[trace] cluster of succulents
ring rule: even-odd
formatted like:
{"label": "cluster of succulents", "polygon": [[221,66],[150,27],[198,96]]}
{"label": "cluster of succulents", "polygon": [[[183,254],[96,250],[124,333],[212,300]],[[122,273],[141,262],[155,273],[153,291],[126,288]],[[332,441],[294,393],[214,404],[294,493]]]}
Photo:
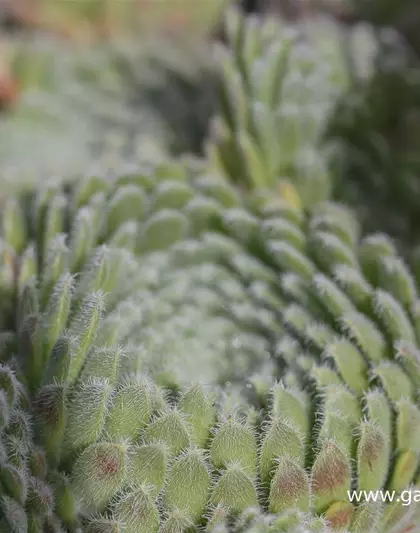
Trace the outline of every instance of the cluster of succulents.
{"label": "cluster of succulents", "polygon": [[[419,502],[351,500],[350,493],[420,491],[420,268],[410,268],[398,251],[398,245],[384,233],[365,234],[357,210],[334,201],[331,171],[319,141],[338,94],[323,65],[294,33],[275,37],[278,27],[243,21],[236,12],[228,19],[232,50],[224,59],[223,107],[216,122],[223,135],[209,140],[207,158],[200,160],[187,157],[129,164],[117,172],[93,173],[71,183],[45,182],[23,194],[0,197],[0,533],[413,533],[420,531]],[[280,112],[279,130],[270,129],[274,110]],[[302,139],[312,116],[310,137]],[[273,97],[281,87],[281,102]]]}

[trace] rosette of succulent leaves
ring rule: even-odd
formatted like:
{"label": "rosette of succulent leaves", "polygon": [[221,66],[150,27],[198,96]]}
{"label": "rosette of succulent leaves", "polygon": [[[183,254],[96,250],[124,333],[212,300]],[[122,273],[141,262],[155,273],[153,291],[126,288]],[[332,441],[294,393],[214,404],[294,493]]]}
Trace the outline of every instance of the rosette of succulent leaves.
{"label": "rosette of succulent leaves", "polygon": [[350,501],[348,491],[413,490],[419,485],[420,443],[420,313],[419,280],[399,256],[391,239],[382,234],[362,237],[355,213],[327,199],[305,209],[293,185],[293,203],[266,190],[241,193],[222,179],[205,173],[188,160],[128,169],[114,177],[93,175],[66,187],[44,184],[35,193],[9,198],[2,206],[0,291],[1,347],[0,388],[1,435],[0,460],[0,531],[18,533],[41,532],[101,533],[288,532],[406,533],[419,530],[418,504]]}

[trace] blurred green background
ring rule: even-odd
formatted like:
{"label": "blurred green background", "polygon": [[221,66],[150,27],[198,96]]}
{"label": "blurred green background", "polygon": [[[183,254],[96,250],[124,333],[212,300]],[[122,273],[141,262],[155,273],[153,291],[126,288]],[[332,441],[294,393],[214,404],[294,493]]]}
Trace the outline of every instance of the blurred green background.
{"label": "blurred green background", "polygon": [[225,4],[224,0],[12,0],[0,0],[0,182],[3,189],[29,184],[35,180],[58,176],[67,178],[86,172],[90,165],[99,163],[108,167],[127,161],[134,153],[149,158],[157,158],[163,149],[176,153],[199,150],[214,103],[214,74],[209,50],[211,35],[218,24]]}

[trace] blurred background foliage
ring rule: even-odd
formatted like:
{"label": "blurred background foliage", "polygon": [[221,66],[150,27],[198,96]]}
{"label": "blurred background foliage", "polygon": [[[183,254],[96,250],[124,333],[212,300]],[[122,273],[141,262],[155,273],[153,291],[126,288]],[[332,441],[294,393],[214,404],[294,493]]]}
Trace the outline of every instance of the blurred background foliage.
{"label": "blurred background foliage", "polygon": [[203,155],[212,119],[220,110],[220,69],[214,54],[215,41],[227,41],[222,22],[225,9],[233,3],[245,12],[254,16],[280,20],[279,28],[292,25],[302,29],[317,49],[341,70],[341,95],[323,135],[329,151],[335,198],[356,205],[366,229],[386,231],[398,238],[406,248],[419,241],[420,217],[420,9],[416,0],[0,0],[0,188],[4,191],[57,175],[65,179],[89,172],[116,169],[135,161],[153,161],[183,153]]}
{"label": "blurred background foliage", "polygon": [[0,46],[0,168],[3,184],[19,186],[50,175],[70,177],[85,172],[88,164],[99,162],[107,167],[139,155],[155,158],[165,149],[173,153],[200,150],[200,140],[206,133],[208,120],[214,105],[216,80],[208,52],[208,36],[221,18],[223,0],[193,2],[186,0],[16,0],[0,0],[0,8],[2,27]]}

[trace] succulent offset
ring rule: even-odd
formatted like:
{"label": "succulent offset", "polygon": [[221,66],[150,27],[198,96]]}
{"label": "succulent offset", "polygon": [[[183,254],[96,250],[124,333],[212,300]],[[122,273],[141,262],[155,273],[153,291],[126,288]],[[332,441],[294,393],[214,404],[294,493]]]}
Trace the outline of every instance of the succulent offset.
{"label": "succulent offset", "polygon": [[344,64],[336,61],[332,50],[318,46],[303,32],[291,26],[280,24],[276,21],[262,22],[255,18],[244,19],[234,10],[227,15],[228,47],[221,47],[219,51],[222,79],[220,102],[220,113],[213,119],[211,136],[207,145],[207,153],[215,169],[240,185],[250,188],[277,188],[279,179],[292,181],[297,188],[305,205],[313,204],[329,197],[331,186],[327,156],[322,140],[337,99],[347,82],[347,76]]}

